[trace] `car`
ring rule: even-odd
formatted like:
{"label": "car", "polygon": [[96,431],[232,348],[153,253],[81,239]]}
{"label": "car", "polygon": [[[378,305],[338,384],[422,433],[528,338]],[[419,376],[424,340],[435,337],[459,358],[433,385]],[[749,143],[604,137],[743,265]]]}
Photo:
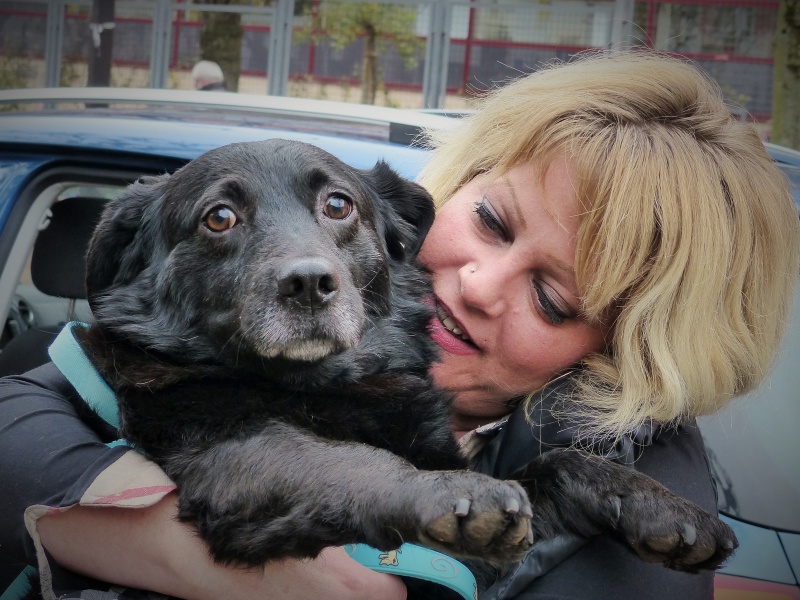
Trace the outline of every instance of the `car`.
{"label": "car", "polygon": [[[800,286],[798,286],[790,319],[781,350],[769,377],[757,390],[738,398],[718,413],[698,420],[703,436],[712,473],[717,483],[718,507],[722,517],[736,532],[740,546],[715,579],[715,600],[800,599],[800,469],[796,466],[800,452],[800,433],[795,429],[800,422]],[[800,211],[800,152],[766,142],[766,150],[789,180],[795,201]]]}
{"label": "car", "polygon": [[[66,320],[88,318],[88,308],[82,294],[82,254],[101,204],[141,175],[173,171],[209,149],[231,142],[281,137],[315,143],[357,168],[368,168],[382,158],[406,177],[415,178],[429,154],[415,143],[424,129],[455,126],[458,120],[449,115],[302,99],[212,92],[165,90],[53,88],[38,90],[0,90],[0,162],[0,316],[5,324],[0,339],[0,374],[15,373],[46,360],[45,345]],[[790,327],[774,371],[767,383],[755,392],[737,400],[719,414],[700,420],[712,471],[719,484],[720,513],[739,535],[740,549],[716,578],[716,598],[720,600],[800,599],[800,476],[793,463],[800,454],[800,436],[793,429],[800,421],[800,368],[800,297],[798,293]],[[794,196],[800,210],[800,153],[767,143],[765,148],[792,183]],[[21,567],[0,557],[0,591],[15,578]]]}

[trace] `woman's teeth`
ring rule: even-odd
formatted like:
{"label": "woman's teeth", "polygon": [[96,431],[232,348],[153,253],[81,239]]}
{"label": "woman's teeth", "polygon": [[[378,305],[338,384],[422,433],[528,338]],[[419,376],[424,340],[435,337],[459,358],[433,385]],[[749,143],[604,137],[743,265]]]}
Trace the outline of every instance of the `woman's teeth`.
{"label": "woman's teeth", "polygon": [[449,332],[463,341],[469,342],[470,340],[469,336],[464,333],[457,325],[453,318],[448,315],[441,307],[437,307],[437,313],[440,320],[445,329]]}

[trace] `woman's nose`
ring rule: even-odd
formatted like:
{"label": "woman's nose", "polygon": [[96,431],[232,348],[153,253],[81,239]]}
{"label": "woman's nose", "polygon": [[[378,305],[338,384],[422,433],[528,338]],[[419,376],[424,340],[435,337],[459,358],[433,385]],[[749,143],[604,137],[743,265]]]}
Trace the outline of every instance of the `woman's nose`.
{"label": "woman's nose", "polygon": [[491,317],[499,317],[506,310],[506,303],[507,285],[503,280],[502,272],[497,269],[482,268],[475,264],[467,264],[459,270],[460,283],[462,299],[467,306],[480,311]]}

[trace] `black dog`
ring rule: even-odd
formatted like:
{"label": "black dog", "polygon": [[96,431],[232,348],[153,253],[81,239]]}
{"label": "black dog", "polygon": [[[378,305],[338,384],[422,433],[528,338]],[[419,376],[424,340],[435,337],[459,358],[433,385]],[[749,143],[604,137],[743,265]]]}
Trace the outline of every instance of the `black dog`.
{"label": "black dog", "polygon": [[[733,549],[736,539],[724,524],[636,471],[571,450],[547,452],[520,476],[535,493],[533,508],[521,486],[467,471],[448,426],[449,396],[433,386],[428,370],[437,353],[425,330],[432,312],[423,301],[431,292],[428,279],[414,260],[435,213],[428,193],[379,162],[371,171],[355,171],[319,148],[281,140],[230,145],[208,152],[172,175],[142,179],[109,205],[90,244],[87,287],[95,322],[80,339],[85,350],[118,395],[123,436],[160,464],[180,488],[180,518],[194,525],[219,562],[256,566],[280,557],[311,557],[327,546],[361,542],[386,550],[414,541],[462,557],[476,557],[495,563],[518,560],[534,539],[567,530],[583,533],[614,529],[645,557],[684,571],[716,567]],[[680,534],[687,524],[698,531],[695,544],[685,543]]]}

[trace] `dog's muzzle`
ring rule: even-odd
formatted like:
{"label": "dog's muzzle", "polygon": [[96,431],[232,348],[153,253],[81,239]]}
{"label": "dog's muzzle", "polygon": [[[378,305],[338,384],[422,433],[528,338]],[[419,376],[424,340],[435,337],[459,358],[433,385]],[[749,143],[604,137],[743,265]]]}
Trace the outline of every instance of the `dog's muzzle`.
{"label": "dog's muzzle", "polygon": [[347,350],[357,345],[361,337],[365,321],[365,305],[359,286],[355,284],[349,272],[332,260],[318,254],[310,256],[294,257],[283,260],[272,269],[253,270],[241,313],[243,334],[248,345],[260,356],[267,359],[280,358],[305,362],[316,361]]}

